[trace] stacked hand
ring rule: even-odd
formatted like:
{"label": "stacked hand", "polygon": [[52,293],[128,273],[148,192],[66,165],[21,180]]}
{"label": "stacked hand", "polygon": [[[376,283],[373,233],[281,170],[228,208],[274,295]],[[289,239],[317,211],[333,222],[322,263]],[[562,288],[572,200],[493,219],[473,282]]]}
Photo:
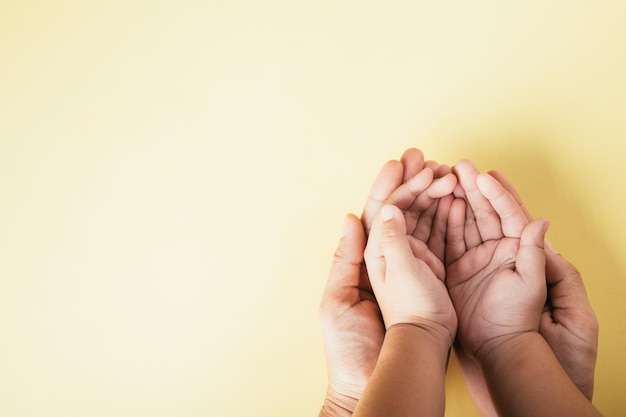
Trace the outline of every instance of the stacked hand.
{"label": "stacked hand", "polygon": [[520,210],[510,210],[511,206],[504,195],[492,193],[496,180],[486,175],[480,175],[468,161],[461,161],[456,167],[456,173],[460,181],[462,198],[456,198],[450,207],[446,247],[447,285],[459,319],[458,337],[464,350],[472,357],[489,354],[494,347],[517,335],[527,332],[538,332],[542,308],[545,300],[546,288],[544,279],[545,261],[543,253],[543,242],[548,223],[544,220],[539,220],[524,226],[518,217],[524,218]]}
{"label": "stacked hand", "polygon": [[436,216],[439,198],[449,195],[441,201],[451,201],[450,194],[456,184],[456,179],[450,170],[431,163],[425,163],[421,152],[415,149],[408,149],[404,154],[401,161],[389,161],[381,170],[372,187],[360,222],[354,215],[347,215],[344,226],[344,232],[334,257],[327,285],[320,307],[320,320],[322,328],[328,368],[329,382],[326,399],[320,415],[333,416],[351,415],[375,367],[385,334],[385,329],[380,309],[373,294],[367,271],[363,263],[366,239],[375,217],[387,201],[405,211],[406,224],[417,236],[424,237],[428,231],[429,245],[421,245],[420,250],[423,261],[432,269],[439,280],[443,280],[445,272],[443,264],[446,220]]}
{"label": "stacked hand", "polygon": [[526,332],[540,332],[573,382],[590,400],[592,393],[597,341],[597,322],[586,297],[580,276],[571,264],[548,248],[544,253],[543,246],[547,220],[532,221],[511,184],[500,173],[480,174],[469,161],[460,161],[452,174],[450,168],[424,159],[420,150],[408,149],[400,161],[390,161],[383,167],[372,188],[360,222],[353,214],[346,217],[343,235],[336,253],[320,311],[329,375],[329,385],[325,404],[320,415],[351,415],[371,376],[378,359],[386,330],[397,324],[409,324],[425,327],[450,343],[454,340],[458,316],[456,352],[470,393],[483,415],[495,415],[481,372],[473,358],[487,354],[502,342]]}

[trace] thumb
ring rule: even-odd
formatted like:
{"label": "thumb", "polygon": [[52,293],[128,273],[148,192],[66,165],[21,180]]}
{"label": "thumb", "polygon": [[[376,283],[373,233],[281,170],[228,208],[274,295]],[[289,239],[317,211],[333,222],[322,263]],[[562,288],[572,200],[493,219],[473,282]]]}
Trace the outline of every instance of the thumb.
{"label": "thumb", "polygon": [[522,277],[524,281],[530,280],[532,282],[540,283],[545,287],[545,262],[544,245],[545,235],[550,223],[547,219],[537,219],[526,226],[522,231],[520,241],[520,245],[515,264],[516,269]]}
{"label": "thumb", "polygon": [[354,214],[348,214],[344,221],[344,226],[341,239],[337,248],[334,254],[327,285],[329,291],[340,290],[347,287],[357,287],[359,284],[360,270],[363,259],[363,253],[365,245],[365,234],[360,220]]}
{"label": "thumb", "polygon": [[406,234],[406,223],[404,217],[399,209],[392,205],[385,205],[381,211],[381,245],[382,251],[386,264],[387,279],[396,274],[404,274],[414,268],[415,259]]}

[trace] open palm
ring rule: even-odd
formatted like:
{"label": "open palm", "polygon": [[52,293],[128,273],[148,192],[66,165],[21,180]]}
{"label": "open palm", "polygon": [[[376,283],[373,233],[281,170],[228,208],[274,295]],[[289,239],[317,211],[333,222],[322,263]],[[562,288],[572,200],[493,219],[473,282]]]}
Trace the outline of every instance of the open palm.
{"label": "open palm", "polygon": [[[544,220],[526,225],[519,221],[518,213],[510,211],[510,206],[499,200],[500,195],[483,194],[479,188],[480,183],[487,190],[494,179],[485,175],[479,179],[479,173],[469,161],[460,161],[455,167],[460,186],[455,191],[456,198],[451,205],[448,219],[446,257],[447,274],[446,282],[459,319],[458,337],[466,353],[473,357],[486,344],[501,338],[528,331],[538,331],[541,311],[545,298],[545,278],[540,279],[545,263],[527,262],[536,255],[543,257],[542,251],[533,249],[538,235],[544,235],[547,224]],[[533,273],[532,267],[540,273]]]}
{"label": "open palm", "polygon": [[[450,296],[454,303],[459,319],[458,337],[467,353],[474,357],[484,344],[501,337],[527,331],[536,331],[539,325],[539,316],[533,312],[540,312],[543,304],[542,290],[545,294],[545,286],[542,281],[529,282],[522,277],[515,267],[517,257],[520,247],[520,239],[503,237],[496,240],[488,240],[468,249],[459,256],[450,256],[453,260],[448,266],[446,279]],[[456,200],[451,211],[456,211],[457,201],[463,200]]]}

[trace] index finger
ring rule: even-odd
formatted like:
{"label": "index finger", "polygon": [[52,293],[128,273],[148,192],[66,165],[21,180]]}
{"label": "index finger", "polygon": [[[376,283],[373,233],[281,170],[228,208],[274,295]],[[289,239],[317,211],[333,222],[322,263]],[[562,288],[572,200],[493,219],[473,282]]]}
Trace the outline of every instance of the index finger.
{"label": "index finger", "polygon": [[479,172],[472,162],[468,160],[461,160],[456,164],[454,168],[458,181],[464,192],[468,203],[474,215],[480,236],[483,242],[492,239],[500,239],[503,235],[500,218],[488,200],[479,190],[476,182]]}
{"label": "index finger", "polygon": [[490,175],[485,173],[480,173],[476,179],[476,183],[479,190],[489,201],[491,205],[497,213],[501,221],[502,231],[506,237],[512,237],[519,238],[524,228],[529,222],[522,207],[514,197],[510,193],[506,191],[502,184]]}
{"label": "index finger", "polygon": [[361,220],[365,229],[366,236],[368,235],[376,214],[382,207],[391,194],[402,184],[403,178],[403,166],[401,162],[396,160],[390,160],[381,169],[372,186],[361,216]]}
{"label": "index finger", "polygon": [[513,185],[504,174],[496,170],[488,171],[488,173],[499,182],[502,186],[515,200],[522,208],[523,211],[528,220],[528,221],[532,221],[532,217],[529,211],[523,202],[519,194]]}

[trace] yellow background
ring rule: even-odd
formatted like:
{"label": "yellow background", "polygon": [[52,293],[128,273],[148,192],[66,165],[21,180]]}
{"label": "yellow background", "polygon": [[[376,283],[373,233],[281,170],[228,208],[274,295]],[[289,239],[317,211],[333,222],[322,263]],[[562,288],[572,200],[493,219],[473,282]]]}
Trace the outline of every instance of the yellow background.
{"label": "yellow background", "polygon": [[[473,1],[154,1],[0,1],[0,414],[4,416],[316,416],[327,380],[316,311],[345,212],[359,213],[371,183],[382,164],[415,145],[429,158],[450,164],[463,157],[472,158],[482,170],[500,168],[517,185],[534,215],[551,218],[550,239],[583,273],[601,328],[595,402],[606,415],[621,415],[625,407],[626,219],[624,215],[626,166],[626,4],[622,1]],[[476,416],[453,361],[447,388],[447,416]]]}

